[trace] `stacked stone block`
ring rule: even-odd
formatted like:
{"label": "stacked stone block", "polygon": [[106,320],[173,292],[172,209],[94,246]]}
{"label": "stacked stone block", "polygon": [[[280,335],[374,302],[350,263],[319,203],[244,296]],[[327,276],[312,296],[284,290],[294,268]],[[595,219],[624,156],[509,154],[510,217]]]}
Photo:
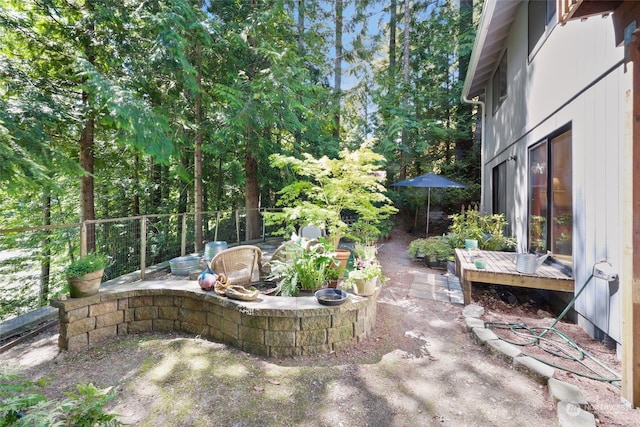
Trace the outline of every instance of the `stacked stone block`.
{"label": "stacked stone block", "polygon": [[59,347],[68,350],[81,349],[122,335],[155,332],[180,332],[231,345],[249,353],[272,357],[294,356],[327,353],[348,347],[367,338],[375,326],[377,297],[380,290],[370,297],[352,296],[341,306],[321,306],[313,296],[293,298],[262,296],[260,302],[248,302],[232,300],[202,291],[195,284],[191,290],[169,284],[165,287],[149,289],[130,284],[123,286],[114,286],[103,290],[97,295],[85,298],[62,299],[52,300],[51,305],[58,308],[60,325]]}

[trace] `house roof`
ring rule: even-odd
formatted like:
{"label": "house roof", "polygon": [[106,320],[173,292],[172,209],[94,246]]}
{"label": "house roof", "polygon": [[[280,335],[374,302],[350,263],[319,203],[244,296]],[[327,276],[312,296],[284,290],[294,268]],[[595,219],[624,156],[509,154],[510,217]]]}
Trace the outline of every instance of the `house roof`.
{"label": "house roof", "polygon": [[503,46],[515,17],[518,8],[523,0],[485,0],[480,23],[477,32],[463,89],[463,97],[469,99],[476,97],[482,94],[499,58],[498,57],[502,50]]}

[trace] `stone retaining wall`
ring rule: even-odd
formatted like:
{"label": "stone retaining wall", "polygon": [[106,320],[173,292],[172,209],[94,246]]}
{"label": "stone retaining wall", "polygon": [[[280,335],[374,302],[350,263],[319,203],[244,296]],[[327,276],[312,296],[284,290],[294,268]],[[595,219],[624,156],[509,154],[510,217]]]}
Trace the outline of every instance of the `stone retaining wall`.
{"label": "stone retaining wall", "polygon": [[121,335],[149,332],[183,332],[231,345],[249,353],[273,357],[305,355],[330,352],[350,346],[365,339],[375,327],[376,303],[380,288],[370,297],[349,296],[346,302],[338,306],[324,306],[319,304],[314,296],[296,297],[277,297],[265,295],[254,301],[237,301],[201,290],[195,281],[167,281],[142,282],[113,286],[102,286],[100,293],[92,297],[59,299],[50,301],[52,306],[58,308],[60,325],[59,347],[68,350],[77,350]]}

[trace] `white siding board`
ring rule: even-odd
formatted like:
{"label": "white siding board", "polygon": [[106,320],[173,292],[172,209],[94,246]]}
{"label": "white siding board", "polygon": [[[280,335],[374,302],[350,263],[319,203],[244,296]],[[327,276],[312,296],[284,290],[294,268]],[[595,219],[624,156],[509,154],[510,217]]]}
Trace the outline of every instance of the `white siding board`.
{"label": "white siding board", "polygon": [[[622,49],[614,49],[615,43],[611,18],[590,19],[583,22],[573,21],[563,26],[556,26],[530,62],[528,73],[528,87],[527,92],[534,107],[529,110],[528,127],[534,126],[541,121],[551,112],[557,109],[604,73],[624,56]],[[528,23],[524,20],[519,30],[526,33]]]}
{"label": "white siding board", "polygon": [[[582,153],[582,159],[578,162],[574,161],[574,166],[580,168],[580,177],[573,185],[579,189],[578,205],[574,207],[575,216],[574,221],[577,225],[578,232],[574,239],[577,250],[573,258],[583,262],[574,262],[574,274],[576,282],[576,293],[580,290],[588,276],[587,267],[592,255],[587,253],[586,248],[591,248],[595,243],[595,230],[596,218],[591,214],[594,212],[593,197],[589,197],[595,188],[597,179],[592,167],[595,153],[594,137],[597,132],[595,126],[597,115],[597,90],[589,90],[581,98],[576,100],[573,104],[583,106],[581,115],[576,114],[573,124],[575,137],[574,142],[574,151]],[[594,309],[595,294],[592,286],[587,285],[576,303],[576,310],[587,318],[595,320]]]}
{"label": "white siding board", "polygon": [[[528,148],[566,124],[571,122],[573,155],[574,238],[573,247],[576,290],[580,289],[590,275],[595,262],[606,256],[615,266],[621,259],[622,197],[620,168],[625,109],[624,88],[630,86],[630,74],[625,74],[622,65],[608,75],[605,74],[623,59],[624,48],[615,46],[611,17],[574,21],[554,28],[532,59],[527,55],[527,8],[523,6],[519,10],[505,46],[508,57],[508,95],[494,116],[490,80],[486,89],[486,132],[483,150],[483,177],[487,186],[482,203],[488,211],[491,205],[491,175],[493,167],[512,155],[517,155],[517,161],[508,163],[508,204],[510,222],[520,250],[524,250],[527,236],[528,192]],[[620,338],[620,291],[615,292],[616,285],[593,279],[587,286],[575,307],[579,313],[619,342]],[[592,326],[586,325],[587,330],[593,334]]]}
{"label": "white siding board", "polygon": [[[586,265],[592,265],[598,260],[604,257],[606,253],[607,229],[606,195],[608,186],[606,164],[607,153],[606,144],[609,124],[607,122],[608,111],[607,98],[607,88],[606,80],[597,84],[594,88],[596,95],[596,118],[594,116],[593,157],[589,163],[595,177],[595,186],[588,190],[588,196],[591,200],[591,208],[589,212],[594,218],[594,226],[593,230],[594,240],[593,246],[589,246],[594,252],[592,256],[593,262]],[[602,330],[606,329],[608,314],[608,298],[604,288],[596,283],[589,283],[590,292],[593,297],[593,307],[588,307],[589,318],[596,326]]]}
{"label": "white siding board", "polygon": [[[621,255],[620,251],[622,231],[622,195],[620,191],[621,186],[620,173],[620,155],[623,142],[623,135],[625,110],[624,97],[619,95],[624,93],[621,80],[625,78],[622,66],[606,81],[607,87],[607,121],[609,133],[608,138],[604,142],[607,152],[607,160],[605,169],[607,173],[607,184],[605,207],[607,214],[607,228],[606,257],[616,269],[620,265]],[[621,342],[621,304],[619,282],[614,283],[603,283],[606,292],[608,304],[608,312],[606,328],[602,328],[608,335],[618,342]]]}

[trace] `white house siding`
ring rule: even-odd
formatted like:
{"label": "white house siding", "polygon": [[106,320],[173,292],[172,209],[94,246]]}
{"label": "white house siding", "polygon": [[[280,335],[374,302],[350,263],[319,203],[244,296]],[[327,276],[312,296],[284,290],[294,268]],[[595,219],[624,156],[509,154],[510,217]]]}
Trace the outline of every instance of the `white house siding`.
{"label": "white house siding", "polygon": [[[625,111],[628,111],[623,94],[631,87],[631,72],[626,73],[622,63],[624,48],[615,46],[613,25],[609,17],[594,17],[584,21],[573,21],[564,26],[556,26],[529,59],[527,49],[527,8],[525,2],[519,10],[506,43],[508,59],[508,95],[494,117],[491,84],[487,87],[486,130],[484,158],[484,182],[490,185],[493,168],[511,156],[517,156],[517,161],[507,161],[507,172],[513,194],[506,198],[510,213],[508,219],[519,242],[519,250],[524,250],[527,236],[528,188],[528,148],[570,122],[572,131],[574,235],[573,240],[574,271],[576,290],[580,289],[591,273],[594,263],[605,258],[617,268],[621,259],[622,194],[621,163]],[[592,279],[576,304],[582,326],[593,336],[597,335],[595,326],[620,343],[620,294],[617,282],[609,283],[599,279]],[[491,191],[486,191],[482,206],[491,207]]]}

